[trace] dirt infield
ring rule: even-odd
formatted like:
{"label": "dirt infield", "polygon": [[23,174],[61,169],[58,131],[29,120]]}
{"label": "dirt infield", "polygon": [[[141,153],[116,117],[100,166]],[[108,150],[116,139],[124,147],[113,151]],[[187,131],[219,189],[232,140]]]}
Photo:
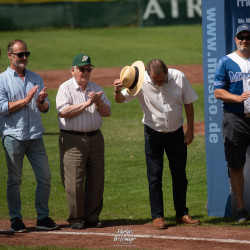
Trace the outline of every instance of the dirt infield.
{"label": "dirt infield", "polygon": [[[122,68],[99,68],[101,69],[95,68],[92,73],[90,80],[94,82],[103,87],[113,86],[113,81],[119,77],[120,72]],[[58,89],[61,83],[62,83],[71,77],[70,69],[68,70],[62,70],[40,71],[36,71],[43,79],[44,82],[48,89]],[[203,72],[202,65],[181,65],[177,66],[169,66],[169,68],[174,68],[179,70],[183,72],[187,77],[192,84],[199,84],[203,83]],[[195,123],[194,130],[195,134],[204,134],[205,132],[204,123]],[[184,123],[184,130],[186,125]]]}
{"label": "dirt infield", "polygon": [[[72,230],[69,226],[66,221],[56,221],[61,226],[61,230],[46,232],[39,232],[35,230],[36,221],[24,220],[24,222],[29,229],[29,233],[14,234],[10,235],[0,234],[0,245],[29,246],[45,246],[49,245],[65,247],[77,247],[111,249],[212,249],[250,249],[249,229],[238,228],[226,228],[202,226],[183,226],[169,225],[168,229],[162,230],[153,229],[151,222],[141,224],[131,221],[128,223],[113,221],[105,221],[105,227],[101,229],[91,228],[80,230]],[[42,77],[46,86],[50,89],[57,89],[61,83],[65,81],[71,77],[70,71],[60,70],[55,71],[37,71]],[[94,69],[91,80],[102,86],[112,86],[113,80],[119,77],[121,68],[114,68],[110,69]],[[202,65],[194,65],[190,66],[172,66],[179,69],[185,73],[191,83],[202,83]],[[204,134],[204,123],[195,123],[195,133]],[[0,220],[0,230],[6,230],[10,228],[10,222],[7,220]]]}
{"label": "dirt infield", "polygon": [[[31,221],[23,220],[30,231],[27,233],[18,233],[11,235],[0,235],[0,245],[44,246],[53,245],[53,246],[70,247],[74,248],[79,247],[105,249],[191,249],[250,249],[249,229],[235,228],[226,228],[198,226],[180,226],[170,225],[168,229],[160,230],[154,229],[151,223],[141,224],[130,224],[106,222],[106,227],[100,229],[92,228],[80,230],[72,230],[65,221],[56,221],[61,225],[62,229],[48,232],[35,231],[35,221]],[[9,228],[9,221],[0,221],[0,228]]]}
{"label": "dirt infield", "polygon": [[[115,79],[120,77],[119,76],[120,72],[122,68],[96,68],[92,71],[91,75],[91,79],[90,80],[96,83],[101,86],[112,86]],[[62,70],[40,71],[34,71],[37,73],[42,77],[46,86],[50,89],[58,89],[61,83],[62,83],[71,77],[70,69],[68,70]],[[179,70],[183,72],[187,77],[192,84],[201,83],[203,83],[203,72],[202,65],[183,65],[179,66],[169,66],[169,68],[174,68]]]}

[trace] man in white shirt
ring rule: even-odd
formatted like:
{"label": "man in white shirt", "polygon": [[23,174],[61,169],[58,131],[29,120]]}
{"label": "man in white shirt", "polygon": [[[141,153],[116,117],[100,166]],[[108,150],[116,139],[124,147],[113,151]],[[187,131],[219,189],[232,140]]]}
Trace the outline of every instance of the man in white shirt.
{"label": "man in white shirt", "polygon": [[[114,81],[114,98],[117,103],[128,102],[137,97],[139,101],[144,115],[142,121],[144,125],[145,145],[145,149],[147,169],[147,174],[149,185],[149,193],[151,210],[151,214],[153,221],[153,227],[161,229],[167,227],[164,219],[162,185],[163,157],[165,151],[169,161],[173,184],[173,192],[174,204],[176,212],[176,222],[179,224],[200,224],[199,220],[192,219],[188,214],[188,209],[186,206],[186,201],[187,183],[186,172],[187,146],[193,141],[194,119],[193,103],[197,98],[197,96],[184,74],[178,70],[172,69],[168,69],[163,61],[158,59],[154,59],[147,64],[146,71],[141,81],[139,75],[136,86],[134,75],[128,71],[133,71],[133,66],[136,70],[135,62],[131,67],[126,67],[121,71],[120,78]],[[182,109],[184,103],[187,120],[187,130],[184,136]],[[123,86],[127,87],[121,92]]]}
{"label": "man in white shirt", "polygon": [[82,229],[86,227],[103,227],[103,223],[99,219],[103,204],[104,176],[104,143],[103,136],[100,130],[102,123],[102,117],[109,117],[111,114],[111,104],[101,87],[89,80],[93,66],[91,63],[90,57],[84,54],[79,54],[74,57],[71,72],[73,77],[62,84],[59,88],[56,99],[57,111],[58,111],[60,132],[59,141],[60,156],[61,176],[63,184],[65,188],[67,201],[70,214],[68,220],[72,229]]}

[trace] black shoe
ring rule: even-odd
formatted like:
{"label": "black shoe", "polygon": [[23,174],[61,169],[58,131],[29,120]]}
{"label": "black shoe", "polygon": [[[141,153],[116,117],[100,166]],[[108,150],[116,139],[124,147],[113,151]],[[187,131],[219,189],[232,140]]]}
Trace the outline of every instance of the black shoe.
{"label": "black shoe", "polygon": [[80,221],[72,223],[71,223],[70,227],[73,229],[85,229],[85,226],[83,222],[78,222]]}
{"label": "black shoe", "polygon": [[89,222],[85,222],[85,226],[91,228],[103,228],[104,227],[104,223],[103,222],[98,220],[98,221]]}
{"label": "black shoe", "polygon": [[248,211],[244,208],[242,208],[238,210],[237,213],[236,217],[236,221],[240,223],[240,222],[244,222],[247,221]]}
{"label": "black shoe", "polygon": [[36,229],[49,231],[50,230],[60,229],[60,226],[53,221],[50,217],[46,217],[40,220],[37,220],[37,224]]}
{"label": "black shoe", "polygon": [[9,229],[13,232],[18,233],[23,233],[28,231],[27,227],[26,227],[21,219],[17,219],[12,222],[11,223],[11,229]]}
{"label": "black shoe", "polygon": [[11,229],[9,230],[0,230],[0,235],[14,235],[14,231]]}

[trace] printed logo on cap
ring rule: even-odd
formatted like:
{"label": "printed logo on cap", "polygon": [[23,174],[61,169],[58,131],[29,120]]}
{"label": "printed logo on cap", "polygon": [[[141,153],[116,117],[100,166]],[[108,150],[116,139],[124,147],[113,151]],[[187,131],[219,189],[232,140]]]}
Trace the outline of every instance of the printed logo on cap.
{"label": "printed logo on cap", "polygon": [[87,57],[86,55],[82,57],[82,62],[84,62],[88,60],[88,55]]}

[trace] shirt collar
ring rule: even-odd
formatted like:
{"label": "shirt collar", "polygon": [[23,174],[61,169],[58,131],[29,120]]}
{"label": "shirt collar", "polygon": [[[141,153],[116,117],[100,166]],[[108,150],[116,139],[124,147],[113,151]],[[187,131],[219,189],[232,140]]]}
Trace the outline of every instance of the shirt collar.
{"label": "shirt collar", "polygon": [[[17,76],[19,74],[17,72],[9,67],[7,69],[8,73],[14,76]],[[25,69],[24,68],[25,73],[25,77],[28,72],[26,69]]]}
{"label": "shirt collar", "polygon": [[[79,86],[74,77],[73,78],[73,84],[76,90],[77,89],[81,89],[81,90],[83,89]],[[86,91],[90,88],[88,83],[87,83],[85,91]]]}
{"label": "shirt collar", "polygon": [[73,84],[75,88],[75,89],[79,89],[80,87],[77,83],[74,77],[73,78]]}
{"label": "shirt collar", "polygon": [[173,78],[172,69],[168,69],[168,82]]}

